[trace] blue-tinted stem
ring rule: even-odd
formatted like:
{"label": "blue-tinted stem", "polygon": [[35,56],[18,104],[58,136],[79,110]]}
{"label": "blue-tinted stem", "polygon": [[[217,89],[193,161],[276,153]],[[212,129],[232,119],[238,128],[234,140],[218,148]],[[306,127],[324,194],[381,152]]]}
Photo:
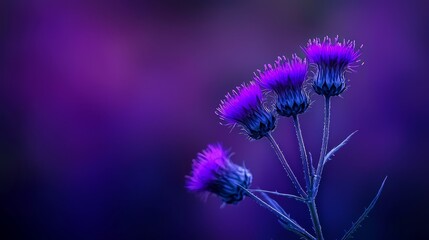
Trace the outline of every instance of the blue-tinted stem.
{"label": "blue-tinted stem", "polygon": [[319,218],[317,211],[316,203],[314,198],[311,198],[311,183],[312,179],[311,178],[309,164],[307,156],[304,142],[298,116],[293,116],[294,127],[295,127],[297,137],[300,148],[301,157],[304,170],[304,176],[306,181],[308,194],[310,197],[307,202],[307,205],[309,209],[311,218],[315,232],[316,232],[317,238],[319,240],[324,240],[323,235]]}
{"label": "blue-tinted stem", "polygon": [[300,149],[301,158],[304,171],[304,176],[306,183],[307,190],[307,194],[310,194],[311,188],[311,181],[312,181],[310,173],[309,162],[308,160],[304,142],[300,125],[299,119],[300,118],[296,115],[293,116],[293,121],[298,141]]}
{"label": "blue-tinted stem", "polygon": [[313,198],[309,200],[309,201],[307,204],[308,207],[310,212],[311,218],[316,235],[318,240],[322,240],[324,239],[320,222],[315,201],[315,199]]}
{"label": "blue-tinted stem", "polygon": [[247,189],[241,186],[238,187],[240,187],[245,191],[247,196],[251,197],[253,199],[261,206],[267,209],[273,213],[280,219],[284,221],[286,223],[291,226],[291,230],[306,239],[312,240],[316,240],[316,238],[309,233],[297,223],[289,217],[280,212],[270,205],[258,197]]}
{"label": "blue-tinted stem", "polygon": [[329,97],[325,97],[325,101],[324,120],[324,125],[323,132],[322,143],[319,160],[318,165],[315,176],[314,175],[313,186],[313,192],[312,194],[314,199],[316,197],[320,183],[324,165],[324,159],[326,155],[327,151],[329,137],[330,117],[330,97],[328,96]]}
{"label": "blue-tinted stem", "polygon": [[270,142],[278,157],[282,165],[290,179],[291,179],[292,183],[298,192],[303,198],[307,198],[307,194],[306,193],[301,186],[292,170],[286,160],[282,152],[277,143],[271,134],[272,133],[268,133],[266,136]]}

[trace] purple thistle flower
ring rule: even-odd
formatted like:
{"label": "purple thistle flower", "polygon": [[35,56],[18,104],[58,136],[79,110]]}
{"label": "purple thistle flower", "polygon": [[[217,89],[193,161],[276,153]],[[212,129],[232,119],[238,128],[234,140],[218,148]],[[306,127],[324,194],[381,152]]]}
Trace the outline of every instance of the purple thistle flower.
{"label": "purple thistle flower", "polygon": [[310,40],[304,50],[310,62],[317,66],[317,72],[314,77],[313,86],[317,94],[327,96],[327,97],[340,95],[345,90],[346,86],[344,73],[347,71],[353,71],[355,67],[359,66],[360,59],[359,58],[361,54],[360,49],[355,49],[355,41],[345,40],[345,39],[340,43],[338,36],[332,41],[330,37],[325,37],[322,42],[319,38]]}
{"label": "purple thistle flower", "polygon": [[263,94],[258,84],[251,82],[248,84],[243,84],[231,93],[227,94],[225,99],[221,101],[219,106],[216,111],[216,114],[220,116],[220,119],[226,122],[226,125],[233,125],[237,124],[241,125],[247,134],[254,139],[259,139],[265,136],[275,128],[276,119],[273,113],[267,110],[263,103]]}
{"label": "purple thistle flower", "polygon": [[218,195],[222,200],[224,202],[228,204],[235,204],[239,202],[244,198],[244,194],[243,190],[240,186],[247,188],[250,186],[252,179],[252,175],[246,168],[236,165],[230,161],[231,154],[227,151],[219,144],[210,144],[207,148],[198,154],[196,159],[193,160],[193,164],[191,176],[187,176],[187,181],[186,186],[190,191],[204,193],[212,193]]}
{"label": "purple thistle flower", "polygon": [[255,73],[255,79],[262,87],[273,91],[277,94],[276,109],[279,114],[286,117],[295,116],[304,112],[309,107],[309,98],[303,87],[303,84],[306,78],[308,67],[307,62],[296,55],[292,55],[292,59],[290,61],[285,57],[278,57],[273,67],[271,64],[265,65],[264,71],[258,70],[258,74]]}

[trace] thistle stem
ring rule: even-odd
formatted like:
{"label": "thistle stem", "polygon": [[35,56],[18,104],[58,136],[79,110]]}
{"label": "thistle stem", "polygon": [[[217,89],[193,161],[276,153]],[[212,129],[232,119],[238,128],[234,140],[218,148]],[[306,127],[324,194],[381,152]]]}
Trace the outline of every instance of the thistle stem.
{"label": "thistle stem", "polygon": [[293,121],[298,141],[300,149],[301,157],[304,170],[304,176],[306,181],[307,187],[307,192],[310,197],[307,202],[307,205],[309,209],[312,221],[318,240],[323,240],[323,236],[319,218],[317,211],[316,203],[314,198],[311,198],[312,194],[311,190],[312,182],[310,171],[309,164],[304,142],[298,116],[293,116]]}
{"label": "thistle stem", "polygon": [[282,152],[277,143],[271,134],[272,133],[268,133],[266,136],[270,142],[277,155],[287,174],[291,180],[295,188],[301,196],[301,197],[305,198],[309,197],[307,195],[301,186],[296,177],[285,158]]}
{"label": "thistle stem", "polygon": [[280,212],[270,205],[258,197],[250,191],[242,186],[238,186],[241,187],[246,193],[246,194],[254,200],[261,206],[267,209],[273,213],[280,219],[287,223],[287,224],[291,226],[291,230],[297,234],[305,238],[306,239],[312,240],[316,240],[316,238],[309,233],[302,227],[297,223],[289,217]]}
{"label": "thistle stem", "polygon": [[254,192],[262,192],[271,194],[285,197],[294,199],[302,202],[306,202],[306,199],[303,198],[295,195],[282,193],[276,191],[272,191],[259,189],[248,189],[249,191]]}
{"label": "thistle stem", "polygon": [[317,211],[316,203],[314,198],[309,201],[308,201],[307,205],[309,209],[312,221],[317,237],[318,240],[322,240],[324,239],[321,226],[320,223],[319,217]]}
{"label": "thistle stem", "polygon": [[300,149],[301,156],[303,168],[304,168],[304,177],[306,182],[307,192],[309,194],[310,194],[311,188],[311,183],[312,179],[311,178],[309,164],[306,151],[304,142],[300,125],[299,119],[300,118],[296,115],[293,116],[293,121],[298,141]]}
{"label": "thistle stem", "polygon": [[314,176],[313,185],[313,192],[312,194],[314,199],[316,197],[320,183],[324,165],[324,161],[327,151],[329,137],[330,117],[330,104],[331,104],[329,96],[326,96],[325,99],[324,121],[323,135],[322,140],[321,152],[320,153],[319,160],[316,172],[316,175]]}

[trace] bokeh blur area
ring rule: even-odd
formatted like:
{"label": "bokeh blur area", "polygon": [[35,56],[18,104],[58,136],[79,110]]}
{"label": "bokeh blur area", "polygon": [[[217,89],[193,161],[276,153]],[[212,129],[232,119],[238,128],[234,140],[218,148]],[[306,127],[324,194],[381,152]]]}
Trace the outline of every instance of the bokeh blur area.
{"label": "bokeh blur area", "polygon": [[[254,174],[253,186],[290,193],[295,192],[267,140],[248,141],[237,128],[232,130],[220,125],[214,111],[225,94],[239,84],[252,80],[254,71],[275,60],[278,55],[303,54],[302,50],[309,38],[329,36],[356,40],[358,46],[364,45],[362,58],[365,64],[348,76],[350,87],[342,96],[333,100],[330,149],[355,130],[360,130],[326,167],[317,202],[326,239],[338,239],[370,202],[385,176],[389,176],[385,189],[377,205],[356,235],[356,239],[425,239],[429,209],[427,205],[429,199],[427,173],[429,155],[428,60],[429,25],[427,1],[280,1],[239,0],[223,1],[132,1],[106,0],[102,1],[2,0],[0,6],[0,239],[283,239],[295,239],[294,235],[283,230],[273,216],[249,199],[235,206],[220,207],[220,200],[212,196],[204,201],[184,189],[185,177],[190,171],[192,158],[209,143],[220,141],[235,152],[233,161],[245,164]],[[307,148],[317,160],[322,135],[323,103],[321,96],[312,93],[313,106],[300,118]],[[274,134],[298,176],[302,180],[298,146],[290,119],[281,118]],[[287,211],[301,224],[312,231],[307,209],[301,203],[279,199]]]}

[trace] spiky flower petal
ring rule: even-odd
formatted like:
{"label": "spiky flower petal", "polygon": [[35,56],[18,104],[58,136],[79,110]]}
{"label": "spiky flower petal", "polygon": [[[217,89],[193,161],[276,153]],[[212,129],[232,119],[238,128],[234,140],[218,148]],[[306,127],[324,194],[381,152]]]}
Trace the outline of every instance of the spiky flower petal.
{"label": "spiky flower petal", "polygon": [[210,144],[207,148],[198,154],[196,159],[193,160],[193,166],[191,175],[187,177],[187,181],[186,186],[189,190],[194,192],[211,193],[218,195],[222,200],[224,202],[230,204],[235,204],[239,202],[244,198],[244,194],[243,190],[240,186],[247,188],[250,186],[252,179],[252,175],[246,168],[236,165],[230,161],[231,154],[219,144]]}
{"label": "spiky flower petal", "polygon": [[228,125],[233,125],[237,124],[241,125],[250,138],[259,139],[265,136],[275,128],[276,119],[273,113],[267,110],[263,103],[263,94],[258,84],[251,82],[248,84],[243,84],[231,92],[233,93],[228,93],[225,98],[220,104],[215,113]]}
{"label": "spiky flower petal", "polygon": [[327,97],[340,95],[346,88],[345,77],[344,75],[347,70],[351,71],[358,66],[360,61],[359,58],[361,54],[360,49],[355,49],[355,41],[345,40],[345,39],[341,42],[337,36],[333,42],[330,37],[325,37],[322,42],[319,38],[309,40],[307,46],[304,50],[310,62],[317,66],[317,71],[314,77],[313,83],[313,87],[317,94],[327,96]]}
{"label": "spiky flower petal", "polygon": [[277,94],[276,109],[280,115],[289,117],[291,116],[295,116],[304,112],[309,107],[309,98],[303,87],[303,84],[306,78],[308,67],[306,60],[300,59],[297,55],[293,55],[291,61],[285,57],[278,57],[273,67],[271,64],[265,65],[264,71],[258,70],[258,73],[255,73],[255,79],[262,87],[273,91]]}

